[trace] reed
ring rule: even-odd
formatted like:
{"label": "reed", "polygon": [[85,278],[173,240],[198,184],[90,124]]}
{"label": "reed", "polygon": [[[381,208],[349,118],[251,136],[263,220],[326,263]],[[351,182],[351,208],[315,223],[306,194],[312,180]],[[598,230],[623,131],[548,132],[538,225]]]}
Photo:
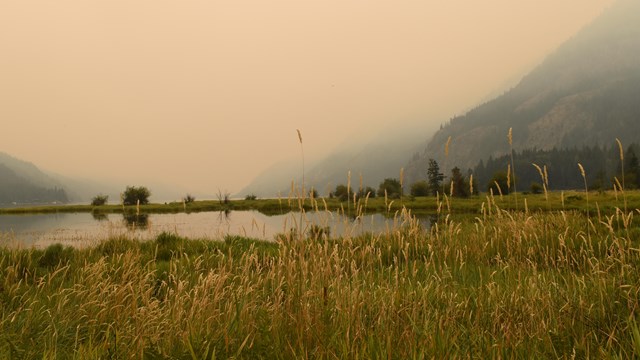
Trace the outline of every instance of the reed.
{"label": "reed", "polygon": [[298,128],[296,130],[298,137],[301,151],[302,167],[302,188],[301,190],[303,201],[306,195],[305,188],[305,167],[304,150],[302,137],[301,132]]}
{"label": "reed", "polygon": [[[514,160],[513,142],[512,133],[512,128],[509,128],[508,135],[507,137],[510,148],[510,158],[511,162],[510,165],[509,170],[513,169],[513,177],[514,181],[513,181],[515,204],[516,212],[518,209],[517,186],[516,185],[515,165]],[[510,181],[508,181],[509,186],[510,185]],[[509,171],[510,175],[511,171]]]}
{"label": "reed", "polygon": [[619,149],[619,156],[621,167],[621,174],[622,184],[618,183],[619,186],[621,184],[620,189],[622,193],[624,204],[624,210],[625,214],[628,213],[627,202],[625,191],[626,187],[625,186],[625,180],[624,159],[624,152],[623,147],[621,142],[617,137],[616,139]]}
{"label": "reed", "polygon": [[[586,177],[586,173],[582,164],[578,163],[578,165],[581,175],[583,179],[585,188],[585,192],[587,208],[587,218],[589,222],[590,220],[590,215],[589,198],[589,194],[587,182]],[[587,227],[588,231],[588,235],[590,238],[590,228],[589,226]]]}
{"label": "reed", "polygon": [[541,180],[545,197],[545,201],[547,202],[547,207],[549,208],[550,207],[549,203],[548,188],[548,175],[546,169],[546,165],[544,166],[544,170],[538,165],[534,163],[535,164],[532,164],[537,170],[541,178]]}

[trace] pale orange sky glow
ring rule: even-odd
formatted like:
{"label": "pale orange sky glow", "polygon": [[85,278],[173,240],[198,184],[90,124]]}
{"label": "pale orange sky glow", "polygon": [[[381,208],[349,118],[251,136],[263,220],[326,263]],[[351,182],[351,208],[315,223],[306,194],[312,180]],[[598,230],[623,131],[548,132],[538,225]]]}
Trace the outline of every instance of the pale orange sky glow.
{"label": "pale orange sky glow", "polygon": [[135,184],[166,183],[195,193],[215,194],[219,188],[235,192],[272,163],[300,155],[296,128],[303,132],[305,156],[316,158],[353,138],[364,139],[392,126],[409,126],[414,120],[434,126],[502,91],[614,2],[610,0],[382,1],[327,0],[317,1],[289,0],[199,0],[64,0],[58,1],[0,0],[0,120],[2,127],[0,150],[63,175]]}

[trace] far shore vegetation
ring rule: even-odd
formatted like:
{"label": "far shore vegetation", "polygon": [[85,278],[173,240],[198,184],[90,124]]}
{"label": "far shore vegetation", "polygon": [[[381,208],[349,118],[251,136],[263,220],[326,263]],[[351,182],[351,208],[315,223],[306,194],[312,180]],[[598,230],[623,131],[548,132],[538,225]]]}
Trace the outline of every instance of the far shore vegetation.
{"label": "far shore vegetation", "polygon": [[[396,212],[404,207],[416,213],[437,213],[444,197],[407,195],[396,199],[380,197],[370,198],[356,197],[356,202],[347,202],[346,198],[332,197],[307,198],[301,203],[295,198],[261,199],[252,195],[242,199],[222,201],[217,200],[200,200],[178,201],[167,203],[150,203],[143,205],[106,204],[102,205],[50,205],[0,208],[0,214],[61,213],[85,212],[104,213],[134,213],[138,210],[143,213],[168,213],[237,210],[254,210],[267,214],[281,214],[300,210],[301,205],[306,210],[354,212],[359,205],[367,213],[382,212]],[[525,211],[525,206],[531,211],[588,211],[585,190],[557,191],[548,191],[546,197],[541,188],[533,193],[521,193],[518,197],[518,211]],[[513,193],[501,195],[497,194],[485,193],[463,197],[447,197],[451,211],[457,213],[471,213],[478,212],[483,203],[494,202],[505,210],[516,210],[516,198]],[[615,212],[616,208],[623,206],[625,199],[629,208],[640,208],[640,190],[624,191],[624,199],[621,191],[607,190],[609,191],[590,191],[588,195],[591,211],[599,210],[604,213]]]}

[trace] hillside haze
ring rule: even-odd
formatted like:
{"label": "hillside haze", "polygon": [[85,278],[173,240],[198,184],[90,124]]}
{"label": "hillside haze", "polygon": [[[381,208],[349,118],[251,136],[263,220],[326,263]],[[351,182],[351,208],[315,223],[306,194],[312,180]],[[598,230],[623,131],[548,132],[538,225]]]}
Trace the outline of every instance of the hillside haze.
{"label": "hillside haze", "polygon": [[[496,98],[475,108],[462,116],[454,117],[436,133],[420,155],[413,158],[406,167],[406,174],[410,182],[424,179],[429,158],[437,159],[446,175],[454,165],[464,170],[472,168],[481,160],[506,154],[509,150],[507,136],[509,128],[513,128],[513,146],[515,150],[564,148],[610,144],[618,138],[624,143],[639,142],[640,135],[640,1],[619,1],[593,22],[564,44],[521,80],[518,85]],[[445,144],[451,136],[448,157],[444,158]]]}
{"label": "hillside haze", "polygon": [[[415,153],[425,146],[424,138],[434,133],[435,129],[428,126],[404,123],[400,122],[397,126],[388,128],[376,137],[360,143],[356,140],[339,147],[328,155],[308,164],[305,173],[305,188],[309,190],[312,186],[321,196],[327,196],[338,185],[342,184],[347,185],[349,173],[351,173],[351,186],[358,188],[362,177],[362,185],[376,188],[385,178],[398,177],[402,166],[408,157]],[[301,159],[297,158],[287,162],[281,162],[274,165],[258,176],[248,185],[239,192],[236,196],[244,196],[248,194],[254,194],[261,197],[287,196],[290,191],[292,181],[299,186],[302,181],[302,170]]]}
{"label": "hillside haze", "polygon": [[17,204],[50,203],[65,203],[69,201],[68,194],[61,183],[47,174],[31,163],[17,159],[5,153],[0,152],[0,205]]}

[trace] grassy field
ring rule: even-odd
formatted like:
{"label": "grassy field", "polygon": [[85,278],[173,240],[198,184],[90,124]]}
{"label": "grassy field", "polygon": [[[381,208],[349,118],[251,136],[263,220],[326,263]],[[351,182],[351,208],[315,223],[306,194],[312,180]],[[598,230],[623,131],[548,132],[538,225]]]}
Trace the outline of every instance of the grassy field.
{"label": "grassy field", "polygon": [[[640,228],[636,219],[637,194],[589,194],[589,208],[583,193],[559,194],[528,196],[526,209],[521,194],[519,211],[509,210],[516,205],[513,198],[439,199],[402,200],[403,205],[418,209],[440,209],[439,221],[425,230],[404,209],[396,212],[397,225],[386,233],[336,239],[319,238],[296,231],[280,236],[275,243],[228,236],[224,241],[191,240],[164,233],[148,243],[115,237],[93,248],[75,249],[54,245],[42,250],[0,246],[0,358],[176,358],[180,359],[251,358],[403,359],[412,358],[636,358],[640,355],[639,307],[640,299]],[[369,201],[366,209],[395,208],[379,199]],[[458,221],[450,215],[464,211],[475,213]]]}

